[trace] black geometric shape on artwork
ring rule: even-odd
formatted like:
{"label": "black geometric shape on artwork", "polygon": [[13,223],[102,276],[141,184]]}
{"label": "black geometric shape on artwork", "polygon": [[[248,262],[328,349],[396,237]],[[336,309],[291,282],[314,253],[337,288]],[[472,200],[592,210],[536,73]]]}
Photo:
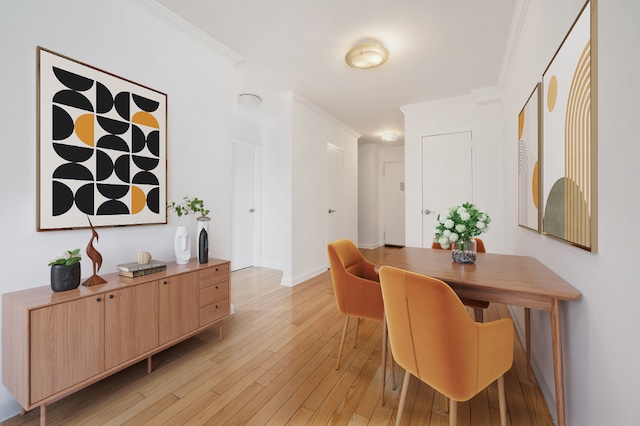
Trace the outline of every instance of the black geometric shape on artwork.
{"label": "black geometric shape on artwork", "polygon": [[79,180],[86,181],[93,181],[93,176],[90,170],[86,167],[76,163],[67,163],[61,165],[57,167],[53,174],[52,178],[65,179]]}
{"label": "black geometric shape on artwork", "polygon": [[144,111],[148,112],[152,112],[156,110],[159,106],[159,102],[140,96],[141,95],[132,94],[133,100],[138,107]]}
{"label": "black geometric shape on artwork", "polygon": [[97,147],[106,149],[110,149],[118,151],[129,152],[129,147],[124,139],[114,135],[106,135],[99,138],[96,145]]}
{"label": "black geometric shape on artwork", "polygon": [[126,132],[129,127],[129,123],[115,120],[101,116],[97,116],[97,120],[101,127],[107,132],[113,134],[122,134]]}
{"label": "black geometric shape on artwork", "polygon": [[73,205],[74,197],[73,192],[68,186],[58,181],[53,180],[52,183],[52,216],[59,216],[65,213],[70,210]]}
{"label": "black geometric shape on artwork", "polygon": [[160,132],[156,130],[154,130],[147,135],[147,146],[150,152],[154,155],[159,157],[160,155]]}
{"label": "black geometric shape on artwork", "polygon": [[114,170],[116,175],[122,182],[129,183],[130,181],[130,155],[122,155],[115,160],[114,165]]}
{"label": "black geometric shape on artwork", "polygon": [[92,112],[93,112],[93,107],[89,99],[80,93],[75,91],[69,90],[61,90],[55,94],[53,98],[53,102]]}
{"label": "black geometric shape on artwork", "polygon": [[121,92],[116,95],[114,103],[116,110],[120,116],[124,119],[128,121],[130,120],[130,103],[129,98],[130,92]]}
{"label": "black geometric shape on artwork", "polygon": [[131,214],[128,208],[123,202],[115,200],[109,200],[100,205],[97,210],[96,215],[112,215]]}
{"label": "black geometric shape on artwork", "polygon": [[135,174],[132,180],[133,184],[156,185],[160,185],[158,179],[152,172],[143,171]]}
{"label": "black geometric shape on artwork", "polygon": [[159,159],[155,158],[145,157],[134,155],[132,155],[132,159],[134,164],[141,169],[147,171],[155,169],[159,163]]}
{"label": "black geometric shape on artwork", "polygon": [[85,91],[91,88],[93,84],[93,80],[68,71],[58,68],[54,66],[53,71],[59,81],[67,87],[73,90],[80,91]]}
{"label": "black geometric shape on artwork", "polygon": [[160,211],[160,191],[159,186],[150,190],[147,194],[147,205],[150,210],[154,213],[158,214]]}
{"label": "black geometric shape on artwork", "polygon": [[94,215],[94,194],[95,192],[94,183],[89,183],[82,186],[76,191],[75,202],[77,208],[83,213],[89,215]]}
{"label": "black geometric shape on artwork", "polygon": [[67,161],[74,162],[74,163],[87,161],[93,154],[94,150],[90,148],[81,147],[69,145],[58,143],[52,143],[53,147],[58,156],[62,158]]}
{"label": "black geometric shape on artwork", "polygon": [[67,138],[73,134],[74,127],[74,123],[72,117],[63,109],[56,105],[52,105],[52,136],[53,140],[63,140]]}
{"label": "black geometric shape on artwork", "polygon": [[146,144],[146,138],[143,131],[136,125],[132,125],[132,153],[136,153],[140,152],[145,148]]}
{"label": "black geometric shape on artwork", "polygon": [[97,188],[100,193],[106,198],[111,199],[119,199],[123,197],[128,193],[130,189],[129,185],[105,184],[97,184]]}
{"label": "black geometric shape on artwork", "polygon": [[96,150],[96,181],[103,181],[110,177],[113,173],[114,168],[112,160],[108,154],[101,150]]}
{"label": "black geometric shape on artwork", "polygon": [[96,112],[99,114],[103,114],[109,112],[113,107],[113,97],[110,91],[106,86],[99,82],[96,82]]}

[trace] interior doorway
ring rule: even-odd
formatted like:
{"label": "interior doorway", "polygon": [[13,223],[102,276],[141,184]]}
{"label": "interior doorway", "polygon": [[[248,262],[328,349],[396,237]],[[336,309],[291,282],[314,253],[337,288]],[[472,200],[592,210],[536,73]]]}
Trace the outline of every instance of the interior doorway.
{"label": "interior doorway", "polygon": [[405,163],[401,161],[383,163],[383,245],[401,246],[405,246]]}
{"label": "interior doorway", "polygon": [[445,212],[449,207],[467,202],[473,202],[473,172],[472,149],[472,132],[464,132],[426,136],[422,136],[422,207],[423,229],[422,247],[431,247],[435,228],[435,222],[439,213]]}
{"label": "interior doorway", "polygon": [[327,202],[326,206],[327,212],[327,224],[326,233],[327,243],[340,239],[345,237],[344,224],[344,200],[343,202],[344,193],[342,186],[345,180],[344,161],[344,152],[339,148],[331,144],[327,144]]}
{"label": "interior doorway", "polygon": [[252,144],[233,141],[232,156],[232,236],[231,271],[242,269],[256,265],[256,235],[257,201],[256,180],[258,164],[258,147]]}

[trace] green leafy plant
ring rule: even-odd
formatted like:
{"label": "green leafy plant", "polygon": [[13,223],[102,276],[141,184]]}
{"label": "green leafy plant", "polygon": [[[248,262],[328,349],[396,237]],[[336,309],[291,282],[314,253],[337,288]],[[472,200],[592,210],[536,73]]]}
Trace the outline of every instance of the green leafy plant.
{"label": "green leafy plant", "polygon": [[473,236],[477,236],[489,230],[488,225],[491,221],[490,217],[483,211],[478,209],[475,205],[467,202],[460,206],[452,206],[444,213],[439,214],[435,225],[434,242],[438,242],[443,249],[448,249],[451,243],[455,243],[463,247],[467,246]]}
{"label": "green leafy plant", "polygon": [[80,249],[78,248],[71,251],[64,251],[60,252],[57,256],[49,260],[48,266],[59,265],[65,265],[69,266],[80,262],[81,258]]}
{"label": "green leafy plant", "polygon": [[167,205],[168,212],[174,211],[177,215],[179,217],[188,215],[190,212],[194,214],[198,214],[201,216],[207,216],[211,210],[204,208],[204,201],[195,197],[191,198],[191,197],[184,196],[182,203],[179,204],[171,200]]}

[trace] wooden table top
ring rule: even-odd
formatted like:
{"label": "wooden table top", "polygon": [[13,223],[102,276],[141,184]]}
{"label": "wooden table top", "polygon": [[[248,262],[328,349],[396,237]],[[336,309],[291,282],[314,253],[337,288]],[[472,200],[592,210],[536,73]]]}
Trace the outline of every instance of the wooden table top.
{"label": "wooden table top", "polygon": [[[548,301],[552,299],[563,300],[578,300],[581,295],[579,291],[536,259],[528,256],[522,256],[487,253],[477,253],[476,264],[454,264],[449,250],[438,250],[427,248],[414,248],[406,247],[388,254],[380,261],[380,265],[388,265],[437,278],[448,283],[460,296],[544,309],[548,309]],[[538,306],[536,300],[541,302],[543,306]]]}

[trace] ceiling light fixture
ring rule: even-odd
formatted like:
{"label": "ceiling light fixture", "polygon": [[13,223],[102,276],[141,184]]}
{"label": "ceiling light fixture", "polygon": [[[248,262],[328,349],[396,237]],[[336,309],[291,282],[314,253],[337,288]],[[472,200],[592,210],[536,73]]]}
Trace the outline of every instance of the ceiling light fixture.
{"label": "ceiling light fixture", "polygon": [[389,56],[389,52],[385,46],[374,40],[364,40],[360,42],[345,55],[345,61],[349,66],[360,69],[368,69],[377,67],[385,63]]}
{"label": "ceiling light fixture", "polygon": [[383,132],[381,135],[381,140],[387,142],[392,142],[397,140],[397,134],[394,132]]}
{"label": "ceiling light fixture", "polygon": [[247,93],[243,93],[238,96],[238,105],[246,109],[257,109],[260,107],[262,100],[260,97],[254,94]]}

